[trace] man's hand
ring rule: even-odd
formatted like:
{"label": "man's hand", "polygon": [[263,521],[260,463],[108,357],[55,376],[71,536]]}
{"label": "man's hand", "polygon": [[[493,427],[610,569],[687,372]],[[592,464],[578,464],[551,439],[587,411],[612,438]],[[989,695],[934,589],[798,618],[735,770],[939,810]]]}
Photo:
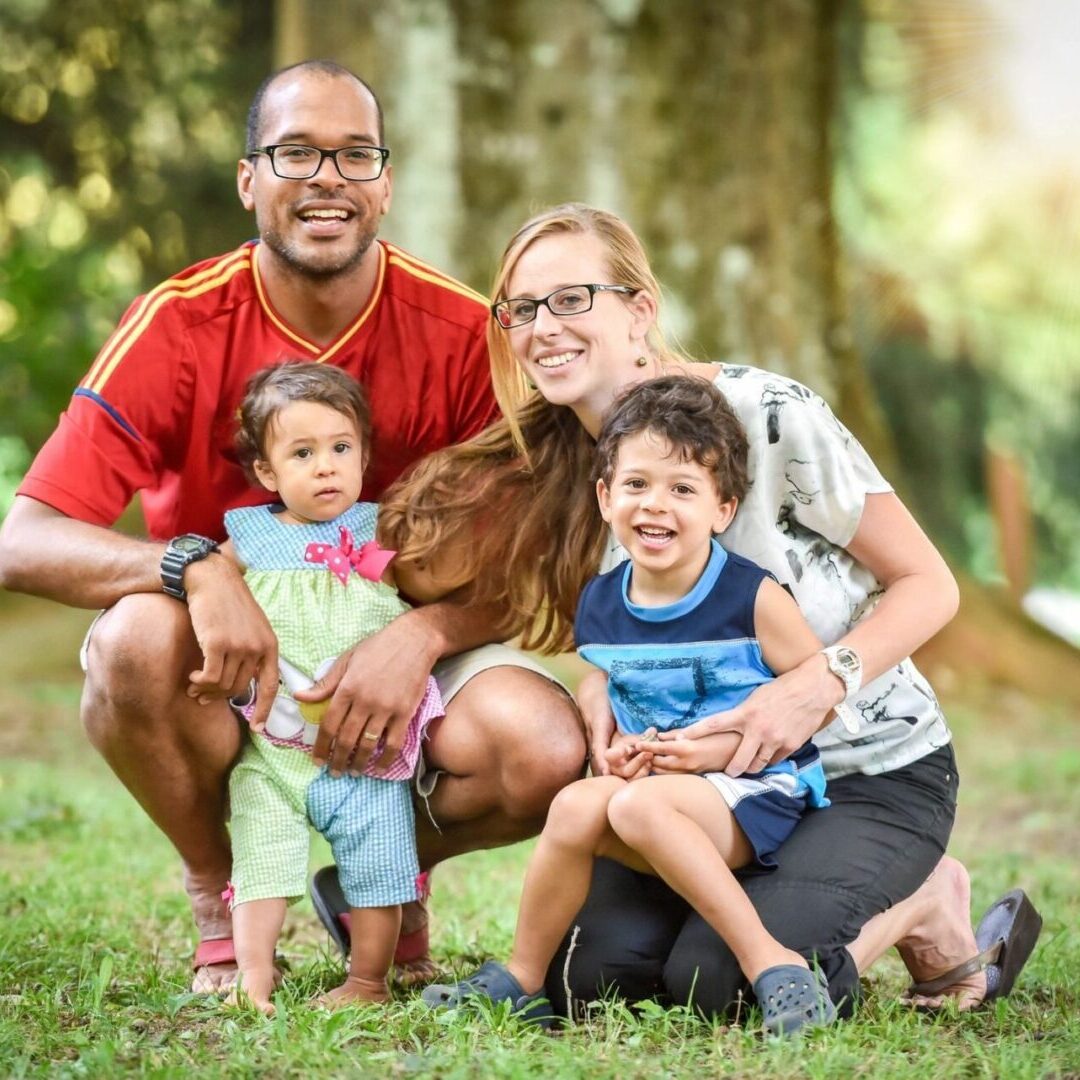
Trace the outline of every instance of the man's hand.
{"label": "man's hand", "polygon": [[643,736],[617,734],[604,752],[604,760],[607,767],[606,775],[613,775],[628,781],[634,781],[650,774],[654,753],[644,748],[652,744],[656,736],[655,729],[650,728]]}
{"label": "man's hand", "polygon": [[310,689],[293,694],[300,702],[330,701],[322,718],[312,756],[317,765],[327,764],[335,777],[347,771],[356,776],[364,769],[381,738],[386,740],[378,761],[389,764],[400,754],[410,722],[423,698],[428,677],[439,654],[433,640],[425,639],[420,620],[410,620],[408,612],[342,655],[327,674]]}
{"label": "man's hand", "polygon": [[740,738],[739,745],[724,770],[730,777],[757,771],[788,756],[827,723],[830,711],[843,697],[843,687],[839,680],[828,672],[823,656],[815,655],[794,669],[758,687],[736,708],[712,715],[678,731],[660,733],[660,739],[697,739],[722,732],[735,732]]}
{"label": "man's hand", "polygon": [[588,672],[580,681],[576,697],[579,709],[586,726],[592,775],[598,776],[611,774],[606,754],[616,730],[616,723],[607,694],[607,676],[602,670]]}
{"label": "man's hand", "polygon": [[254,678],[257,685],[257,701],[250,723],[253,730],[261,731],[264,727],[278,689],[278,645],[276,637],[264,613],[249,591],[237,566],[222,555],[214,554],[185,568],[184,581],[193,631],[203,657],[202,668],[191,673],[187,694],[204,704],[217,699],[245,694]]}

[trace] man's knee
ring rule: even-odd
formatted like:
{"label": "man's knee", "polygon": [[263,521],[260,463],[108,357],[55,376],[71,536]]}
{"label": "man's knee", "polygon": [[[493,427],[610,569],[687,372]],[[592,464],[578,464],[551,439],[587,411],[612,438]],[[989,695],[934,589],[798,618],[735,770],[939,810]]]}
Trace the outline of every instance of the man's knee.
{"label": "man's knee", "polygon": [[[581,720],[571,698],[562,689],[537,674],[509,667],[490,670],[473,679],[451,703],[457,732],[453,753],[468,751],[467,759],[460,762],[462,773],[485,773],[491,776],[494,797],[508,817],[518,820],[543,819],[556,793],[584,775],[586,746]],[[446,764],[453,773],[456,762]]]}
{"label": "man's knee", "polygon": [[539,712],[539,724],[517,732],[503,765],[503,784],[506,809],[511,816],[523,819],[546,815],[554,797],[585,774],[586,744],[575,707],[570,699],[555,687],[551,687]]}
{"label": "man's knee", "polygon": [[91,738],[103,734],[106,726],[127,716],[142,715],[160,708],[160,703],[179,694],[181,671],[190,656],[190,625],[185,608],[166,597],[142,594],[123,598],[94,624],[87,646],[85,682],[81,709],[83,722]]}

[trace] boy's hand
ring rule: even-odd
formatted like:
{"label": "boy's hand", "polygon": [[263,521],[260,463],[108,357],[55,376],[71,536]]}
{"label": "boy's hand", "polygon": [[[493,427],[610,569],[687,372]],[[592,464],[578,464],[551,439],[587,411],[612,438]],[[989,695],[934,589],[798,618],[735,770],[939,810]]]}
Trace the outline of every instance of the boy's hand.
{"label": "boy's hand", "polygon": [[607,775],[613,775],[627,781],[632,781],[648,775],[651,771],[653,756],[652,750],[644,748],[656,738],[655,729],[650,728],[643,736],[616,735],[611,744],[604,753],[604,759],[607,766]]}
{"label": "boy's hand", "polygon": [[700,738],[685,738],[682,731],[669,731],[660,734],[653,756],[653,772],[659,774],[696,774],[721,771],[726,768],[741,739],[736,733],[725,732]]}
{"label": "boy's hand", "polygon": [[615,720],[607,694],[607,678],[604,672],[596,670],[585,675],[578,686],[577,703],[587,730],[591,769],[594,776],[612,775],[606,752],[611,747],[616,728]]}

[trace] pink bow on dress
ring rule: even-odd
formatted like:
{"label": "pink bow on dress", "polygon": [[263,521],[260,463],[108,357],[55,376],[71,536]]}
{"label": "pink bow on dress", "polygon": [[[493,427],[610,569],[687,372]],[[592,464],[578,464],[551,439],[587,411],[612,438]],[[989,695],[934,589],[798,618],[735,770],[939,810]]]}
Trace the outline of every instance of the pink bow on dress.
{"label": "pink bow on dress", "polygon": [[353,536],[347,527],[341,526],[339,546],[313,542],[308,545],[305,552],[305,561],[317,563],[326,563],[329,570],[336,575],[343,585],[347,584],[350,572],[354,570],[367,580],[379,581],[388,565],[396,553],[382,548],[376,541],[365,542],[358,550],[355,546]]}

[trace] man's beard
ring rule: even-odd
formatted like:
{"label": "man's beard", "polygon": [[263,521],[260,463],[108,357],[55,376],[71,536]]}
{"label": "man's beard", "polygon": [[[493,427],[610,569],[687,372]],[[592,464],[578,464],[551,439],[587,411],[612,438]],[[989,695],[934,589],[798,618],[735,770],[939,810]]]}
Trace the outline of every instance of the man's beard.
{"label": "man's beard", "polygon": [[325,281],[347,273],[358,265],[371,247],[377,235],[377,228],[369,227],[360,233],[355,247],[329,262],[313,262],[310,258],[306,258],[297,247],[282,239],[274,229],[268,229],[262,232],[260,238],[262,242],[280,258],[285,265],[299,276],[315,281]]}

